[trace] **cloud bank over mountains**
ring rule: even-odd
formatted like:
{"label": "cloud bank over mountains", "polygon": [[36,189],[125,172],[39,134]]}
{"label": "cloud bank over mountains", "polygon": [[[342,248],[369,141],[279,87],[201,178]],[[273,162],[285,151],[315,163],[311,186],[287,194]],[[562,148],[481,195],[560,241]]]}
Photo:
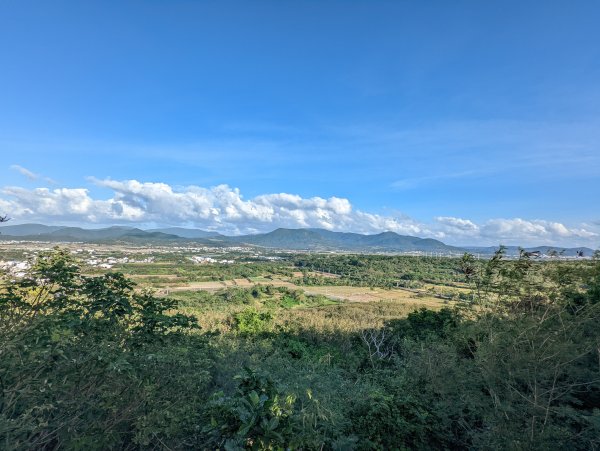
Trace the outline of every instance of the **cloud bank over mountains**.
{"label": "cloud bank over mountains", "polygon": [[[436,220],[441,227],[444,234],[456,241],[467,243],[468,237],[473,237],[479,242],[494,242],[506,244],[552,244],[561,245],[567,244],[576,246],[584,244],[593,246],[598,245],[600,233],[583,228],[569,228],[561,223],[538,219],[532,220],[525,220],[520,218],[506,219],[491,219],[481,224],[477,224],[467,219],[448,217],[437,217]],[[459,237],[463,237],[462,241]]]}
{"label": "cloud bank over mountains", "polygon": [[87,188],[43,188],[3,187],[0,196],[0,213],[7,213],[19,222],[37,221],[48,223],[70,223],[84,225],[136,224],[179,225],[218,231],[225,234],[238,234],[270,231],[278,227],[298,228],[311,227],[362,233],[377,233],[390,230],[400,234],[437,238],[452,244],[521,244],[526,245],[551,244],[567,246],[582,245],[597,247],[600,241],[600,227],[594,224],[568,227],[561,223],[538,219],[494,219],[478,224],[468,219],[440,216],[430,223],[422,223],[408,217],[395,217],[369,213],[355,209],[348,199],[337,197],[324,198],[318,197],[304,198],[298,195],[285,193],[265,194],[246,200],[238,189],[223,184],[208,188],[195,185],[179,188],[162,183],[90,178],[90,182],[111,192],[108,199],[94,198]]}

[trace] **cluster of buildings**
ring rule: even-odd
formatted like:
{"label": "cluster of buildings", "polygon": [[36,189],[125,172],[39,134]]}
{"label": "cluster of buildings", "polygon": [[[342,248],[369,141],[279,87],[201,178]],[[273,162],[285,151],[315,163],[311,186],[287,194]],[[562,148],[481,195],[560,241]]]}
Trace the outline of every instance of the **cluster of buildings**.
{"label": "cluster of buildings", "polygon": [[114,265],[118,264],[131,263],[153,263],[155,259],[152,257],[148,257],[141,259],[136,259],[128,257],[108,257],[102,258],[98,257],[96,258],[92,258],[85,260],[85,263],[90,266],[105,269],[111,269]]}
{"label": "cluster of buildings", "polygon": [[195,263],[202,264],[211,264],[215,263],[224,264],[232,264],[236,262],[233,260],[224,259],[218,260],[211,257],[203,256],[192,256],[188,258]]}
{"label": "cluster of buildings", "polygon": [[27,261],[0,261],[0,269],[2,270],[11,276],[16,277],[23,277],[32,265]]}

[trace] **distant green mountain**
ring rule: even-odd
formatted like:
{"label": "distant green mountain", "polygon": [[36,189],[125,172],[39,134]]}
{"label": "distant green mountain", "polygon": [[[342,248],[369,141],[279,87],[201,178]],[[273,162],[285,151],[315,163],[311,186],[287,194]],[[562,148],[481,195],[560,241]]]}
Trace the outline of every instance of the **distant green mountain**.
{"label": "distant green mountain", "polygon": [[[23,224],[0,226],[0,241],[10,239],[65,242],[79,241],[84,242],[100,242],[104,243],[119,242],[145,244],[191,244],[191,243],[214,246],[227,246],[243,244],[281,250],[340,251],[365,253],[384,252],[436,252],[446,254],[460,254],[466,251],[485,256],[491,255],[497,250],[498,246],[482,247],[454,247],[434,239],[401,235],[391,232],[368,235],[355,233],[337,232],[317,228],[295,229],[280,228],[268,233],[237,236],[225,236],[215,232],[175,227],[145,230],[133,227],[117,226],[95,229],[87,229],[76,227],[50,226],[39,224]],[[526,248],[527,251],[538,251],[546,255],[555,250],[565,256],[576,257],[579,250],[585,256],[593,255],[593,250],[585,247],[571,248],[564,248],[549,246]],[[508,255],[518,255],[519,248],[511,245],[507,250]]]}
{"label": "distant green mountain", "polygon": [[347,246],[351,248],[363,247],[376,248],[383,250],[396,250],[406,252],[413,251],[436,252],[462,252],[462,249],[447,245],[440,241],[428,238],[420,238],[412,236],[400,235],[394,232],[384,232],[377,234],[367,235],[352,233],[334,232],[321,229],[311,229],[320,235],[330,240],[340,246]]}
{"label": "distant green mountain", "polygon": [[280,228],[268,233],[235,237],[229,237],[229,239],[242,243],[272,248],[296,250],[341,250],[363,252],[412,252],[441,252],[445,253],[462,252],[462,249],[447,245],[437,240],[400,235],[393,232],[385,232],[373,235],[366,235],[354,233],[334,232],[322,229],[288,229]]}
{"label": "distant green mountain", "polygon": [[59,226],[50,226],[39,224],[22,224],[18,225],[5,225],[0,227],[0,235],[19,236],[31,236],[49,233],[53,232],[64,227]]}
{"label": "distant green mountain", "polygon": [[167,234],[174,235],[184,238],[203,238],[220,237],[224,237],[220,233],[211,231],[207,231],[199,229],[195,229],[178,227],[171,227],[167,228],[161,228],[145,230],[148,232],[158,232]]}
{"label": "distant green mountain", "polygon": [[126,227],[115,226],[111,227],[98,229],[85,229],[77,227],[63,227],[57,230],[44,234],[45,236],[58,239],[61,238],[72,240],[78,240],[85,241],[110,239],[123,237],[122,236],[140,229],[136,229],[131,227]]}
{"label": "distant green mountain", "polygon": [[271,248],[295,250],[306,249],[311,249],[326,248],[329,244],[324,238],[314,231],[307,229],[286,229],[280,228],[271,232],[263,234],[247,235],[232,237],[227,237],[229,241]]}
{"label": "distant green mountain", "polygon": [[0,239],[6,240],[11,239],[65,242],[79,241],[86,242],[109,242],[119,241],[135,243],[151,243],[184,242],[192,241],[196,243],[216,245],[219,244],[200,238],[191,240],[173,234],[169,234],[157,231],[146,231],[138,228],[118,226],[96,229],[87,229],[76,227],[52,227],[36,224],[25,224],[0,227]]}

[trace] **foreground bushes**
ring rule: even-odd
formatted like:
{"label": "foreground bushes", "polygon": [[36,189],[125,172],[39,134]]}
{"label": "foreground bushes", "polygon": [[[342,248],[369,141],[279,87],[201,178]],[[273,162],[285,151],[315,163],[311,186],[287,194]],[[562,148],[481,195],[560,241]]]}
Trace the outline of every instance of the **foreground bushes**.
{"label": "foreground bushes", "polygon": [[39,257],[29,278],[6,284],[0,297],[0,447],[6,449],[102,448],[121,447],[127,443],[142,446],[181,434],[180,420],[193,417],[194,404],[200,404],[209,379],[209,365],[200,342],[183,333],[196,325],[192,318],[179,314],[166,314],[176,306],[171,301],[154,297],[148,293],[134,293],[132,283],[119,274],[90,278],[83,277],[65,252],[59,251]]}
{"label": "foreground bushes", "polygon": [[[262,288],[223,296],[237,306],[262,301],[230,316],[231,332],[206,334],[198,330],[194,317],[178,314],[176,302],[137,291],[131,282],[118,273],[85,278],[66,252],[59,250],[39,256],[28,277],[17,281],[5,280],[0,295],[0,448],[5,449],[564,449],[598,449],[600,445],[600,263],[542,265],[528,260],[505,261],[501,253],[484,266],[469,267],[469,258],[460,269],[473,286],[476,301],[454,309],[420,310],[378,328],[334,336],[297,325],[279,329],[273,323],[274,310],[307,302],[300,294]],[[333,315],[342,306],[323,310],[323,315]]]}

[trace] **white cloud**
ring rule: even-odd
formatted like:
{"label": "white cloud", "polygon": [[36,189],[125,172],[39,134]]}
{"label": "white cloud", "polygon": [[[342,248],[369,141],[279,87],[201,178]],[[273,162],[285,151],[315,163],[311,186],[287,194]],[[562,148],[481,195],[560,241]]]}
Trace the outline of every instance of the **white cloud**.
{"label": "white cloud", "polygon": [[19,165],[14,164],[10,166],[11,169],[16,171],[28,178],[28,179],[32,180],[36,180],[40,177],[39,176],[31,171]]}
{"label": "white cloud", "polygon": [[493,219],[486,222],[482,228],[481,233],[484,237],[509,240],[514,240],[515,238],[533,240],[545,239],[552,242],[556,242],[566,238],[577,238],[586,239],[598,237],[600,234],[581,228],[569,228],[561,223],[537,219],[535,220],[526,220],[518,218],[512,219]]}
{"label": "white cloud", "polygon": [[33,172],[22,166],[15,164],[10,166],[10,169],[14,170],[18,172],[27,178],[32,181],[42,180],[49,184],[56,184],[56,182],[52,179]]}
{"label": "white cloud", "polygon": [[435,218],[436,221],[456,233],[467,233],[465,234],[479,233],[480,227],[470,220],[466,219],[451,217],[442,217],[440,216]]}
{"label": "white cloud", "polygon": [[519,218],[505,219],[491,219],[479,224],[467,219],[452,217],[435,217],[446,236],[463,243],[472,243],[476,242],[489,244],[526,245],[570,245],[585,244],[593,246],[598,244],[600,233],[581,227],[568,227],[561,223],[538,219],[528,220]]}
{"label": "white cloud", "polygon": [[401,234],[438,238],[452,244],[458,244],[583,245],[597,247],[600,233],[596,226],[569,227],[561,223],[538,219],[490,219],[480,224],[468,219],[439,215],[431,225],[403,216],[397,217],[375,214],[354,209],[348,199],[336,197],[325,198],[319,197],[304,198],[298,195],[286,193],[265,194],[246,200],[238,189],[223,185],[207,188],[193,185],[178,189],[164,183],[106,179],[100,180],[91,178],[93,184],[113,191],[108,199],[95,199],[87,188],[39,188],[5,187],[0,198],[0,213],[8,213],[18,221],[62,222],[105,225],[120,223],[182,225],[220,231],[227,234],[251,233],[272,230],[278,227],[315,227],[338,231],[350,231],[362,233],[378,233],[384,231],[393,231]]}
{"label": "white cloud", "polygon": [[249,200],[244,199],[239,189],[223,185],[208,188],[197,186],[190,186],[177,190],[164,183],[141,182],[134,180],[123,181],[90,179],[95,185],[112,190],[114,194],[108,199],[94,199],[86,188],[39,188],[31,190],[19,187],[7,187],[3,189],[4,199],[0,199],[0,207],[19,220],[86,222],[101,224],[128,222],[144,224],[182,224],[221,231],[225,233],[242,233],[271,230],[277,227],[317,227],[332,230],[348,230],[369,233],[391,230],[401,233],[420,234],[425,231],[411,219],[386,217],[354,210],[349,200],[337,197],[323,198],[319,197],[305,198],[294,194],[282,193],[261,195]]}

